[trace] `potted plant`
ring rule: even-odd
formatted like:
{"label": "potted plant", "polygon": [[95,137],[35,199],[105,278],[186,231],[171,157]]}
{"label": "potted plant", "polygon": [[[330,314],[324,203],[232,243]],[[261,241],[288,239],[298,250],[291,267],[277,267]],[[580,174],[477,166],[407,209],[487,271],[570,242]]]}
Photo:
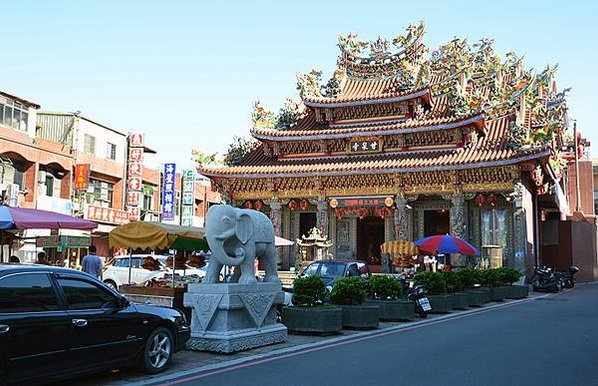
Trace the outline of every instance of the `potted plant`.
{"label": "potted plant", "polygon": [[438,272],[419,272],[414,277],[416,285],[425,285],[428,289],[429,293],[428,297],[432,309],[429,313],[445,313],[451,311],[453,307],[453,299],[451,295],[447,294],[447,283],[442,273]]}
{"label": "potted plant", "polygon": [[408,321],[413,319],[415,315],[415,305],[413,301],[399,299],[403,291],[402,284],[391,276],[377,275],[369,278],[369,298],[365,303],[379,306],[379,319],[385,321]]}
{"label": "potted plant", "polygon": [[463,292],[464,286],[460,276],[455,272],[442,272],[442,276],[443,275],[447,284],[447,292],[452,295],[453,299],[453,309],[466,309],[469,304],[469,296],[467,293]]}
{"label": "potted plant", "polygon": [[500,269],[486,269],[481,271],[483,285],[490,288],[491,301],[502,301],[506,298],[508,291],[506,287],[502,281],[503,279]]}
{"label": "potted plant", "polygon": [[368,283],[362,277],[345,277],[336,281],[331,293],[331,303],[342,306],[342,324],[343,328],[363,329],[370,329],[377,328],[379,323],[379,307],[376,305],[363,305],[364,301],[368,293]]}
{"label": "potted plant", "polygon": [[339,333],[342,328],[342,311],[340,307],[323,304],[326,294],[325,284],[322,278],[318,276],[297,277],[293,284],[293,306],[286,306],[281,309],[282,322],[290,332],[313,332],[323,334],[330,334]]}
{"label": "potted plant", "polygon": [[517,282],[521,276],[521,272],[517,269],[508,267],[503,267],[505,268],[500,268],[501,278],[502,276],[502,281],[507,287],[507,298],[512,299],[523,299],[529,295],[529,285],[514,285],[513,283]]}
{"label": "potted plant", "polygon": [[483,306],[483,304],[490,300],[490,291],[488,290],[487,292],[480,287],[481,283],[481,278],[480,271],[476,269],[471,268],[467,268],[457,272],[457,274],[460,279],[463,286],[466,290],[468,297],[468,305],[474,307],[478,307]]}

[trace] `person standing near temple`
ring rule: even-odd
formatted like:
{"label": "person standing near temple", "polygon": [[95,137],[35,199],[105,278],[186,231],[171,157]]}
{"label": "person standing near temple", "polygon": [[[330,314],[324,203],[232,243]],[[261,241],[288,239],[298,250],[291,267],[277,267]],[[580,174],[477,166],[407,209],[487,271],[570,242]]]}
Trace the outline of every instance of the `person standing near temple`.
{"label": "person standing near temple", "polygon": [[99,278],[101,274],[103,265],[101,260],[96,254],[96,248],[93,244],[89,248],[89,254],[84,257],[82,263],[82,270],[87,273],[97,278]]}

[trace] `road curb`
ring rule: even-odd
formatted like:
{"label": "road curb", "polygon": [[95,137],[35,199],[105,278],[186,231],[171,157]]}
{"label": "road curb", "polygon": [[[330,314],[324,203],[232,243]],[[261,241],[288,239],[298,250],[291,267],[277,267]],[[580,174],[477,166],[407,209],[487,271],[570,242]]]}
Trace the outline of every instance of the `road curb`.
{"label": "road curb", "polygon": [[201,377],[223,372],[232,367],[241,366],[245,367],[255,362],[268,362],[282,357],[315,351],[325,348],[332,347],[374,338],[445,322],[450,320],[459,319],[505,308],[509,308],[539,299],[555,296],[573,290],[569,289],[556,294],[550,293],[530,297],[467,310],[454,312],[436,317],[432,319],[410,322],[399,325],[382,328],[377,330],[360,332],[347,336],[340,336],[332,337],[316,342],[307,343],[294,346],[277,349],[267,352],[198,367],[193,369],[179,371],[138,382],[132,382],[128,385],[175,385],[188,380],[183,378],[193,376]]}

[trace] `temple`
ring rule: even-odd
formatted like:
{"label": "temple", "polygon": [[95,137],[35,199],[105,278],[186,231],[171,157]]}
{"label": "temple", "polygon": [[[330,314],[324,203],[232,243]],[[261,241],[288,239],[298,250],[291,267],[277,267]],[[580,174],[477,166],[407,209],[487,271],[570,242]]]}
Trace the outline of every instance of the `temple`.
{"label": "temple", "polygon": [[[268,212],[278,235],[294,240],[306,235],[315,225],[332,243],[331,252],[335,259],[363,259],[375,271],[381,269],[380,244],[390,240],[416,240],[428,235],[449,233],[463,237],[478,247],[497,245],[506,265],[529,270],[537,263],[541,249],[538,243],[540,210],[562,219],[571,214],[566,194],[567,157],[571,158],[565,92],[557,92],[554,66],[538,71],[526,69],[521,58],[509,52],[503,61],[493,50],[492,40],[484,39],[472,44],[457,38],[430,53],[423,42],[425,24],[408,26],[405,33],[390,40],[362,41],[354,34],[339,37],[340,54],[332,78],[324,83],[316,70],[298,77],[299,102],[288,99],[277,115],[256,102],[253,113],[251,134],[258,144],[244,156],[231,160],[223,167],[202,167],[199,172],[211,178],[215,187],[234,205]],[[280,254],[281,268],[286,269],[294,265],[296,251],[289,249]],[[463,256],[451,256],[451,265],[464,266],[467,262]]]}

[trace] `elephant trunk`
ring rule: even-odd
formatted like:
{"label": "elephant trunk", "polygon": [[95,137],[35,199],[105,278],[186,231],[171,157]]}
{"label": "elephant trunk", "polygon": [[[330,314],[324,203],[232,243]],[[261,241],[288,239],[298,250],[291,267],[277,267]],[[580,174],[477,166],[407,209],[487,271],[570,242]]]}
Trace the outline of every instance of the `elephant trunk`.
{"label": "elephant trunk", "polygon": [[243,262],[245,258],[245,254],[240,255],[237,257],[233,257],[229,256],[224,247],[224,242],[219,236],[213,237],[207,236],[209,246],[214,258],[224,265],[231,266],[235,266],[239,265]]}

